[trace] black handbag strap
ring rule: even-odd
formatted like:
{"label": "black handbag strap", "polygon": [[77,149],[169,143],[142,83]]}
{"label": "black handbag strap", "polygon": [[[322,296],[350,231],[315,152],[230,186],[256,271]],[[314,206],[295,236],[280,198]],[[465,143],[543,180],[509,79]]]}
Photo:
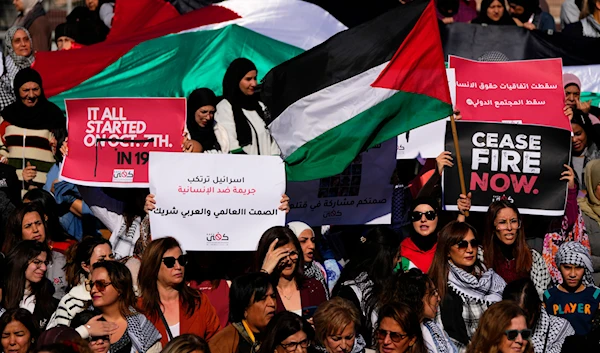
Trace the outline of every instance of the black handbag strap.
{"label": "black handbag strap", "polygon": [[171,341],[173,338],[173,336],[170,329],[165,317],[164,316],[161,309],[160,311],[159,309],[159,313],[161,320],[162,321],[168,336],[168,341]]}

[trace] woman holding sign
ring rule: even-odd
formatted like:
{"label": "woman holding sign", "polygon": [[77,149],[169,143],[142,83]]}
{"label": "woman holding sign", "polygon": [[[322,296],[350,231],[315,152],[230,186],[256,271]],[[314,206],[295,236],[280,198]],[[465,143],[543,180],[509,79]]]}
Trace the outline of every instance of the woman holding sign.
{"label": "woman holding sign", "polygon": [[281,151],[271,136],[267,127],[268,113],[264,104],[260,102],[255,90],[257,86],[257,68],[249,59],[239,58],[230,63],[223,80],[223,99],[216,107],[215,119],[228,133],[229,149],[231,153],[259,155],[279,155]]}

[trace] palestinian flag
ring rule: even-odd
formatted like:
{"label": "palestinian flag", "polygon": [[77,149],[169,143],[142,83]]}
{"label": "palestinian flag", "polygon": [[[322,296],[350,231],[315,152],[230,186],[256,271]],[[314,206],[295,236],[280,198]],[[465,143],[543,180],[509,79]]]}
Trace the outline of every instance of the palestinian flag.
{"label": "palestinian flag", "polygon": [[360,152],[409,130],[448,116],[452,113],[451,101],[446,76],[442,46],[433,2],[428,0],[416,0],[408,4],[397,7],[373,20],[338,34],[322,44],[274,68],[265,76],[263,99],[275,119],[269,127],[285,158],[288,181],[303,181],[326,177],[341,173]]}
{"label": "palestinian flag", "polygon": [[593,106],[600,107],[600,65],[588,65],[584,66],[569,66],[563,67],[563,73],[570,73],[576,75],[581,81],[581,95],[580,99],[582,102],[591,101]]}
{"label": "palestinian flag", "polygon": [[229,63],[237,57],[245,57],[255,62],[261,76],[273,67],[319,44],[346,27],[318,6],[298,0],[230,0],[181,15],[168,3],[163,0],[137,0],[133,1],[117,1],[111,32],[105,42],[75,50],[37,53],[34,68],[40,72],[44,80],[45,94],[56,104],[64,109],[64,99],[98,97],[182,97],[199,87],[209,87],[219,95],[223,76]]}

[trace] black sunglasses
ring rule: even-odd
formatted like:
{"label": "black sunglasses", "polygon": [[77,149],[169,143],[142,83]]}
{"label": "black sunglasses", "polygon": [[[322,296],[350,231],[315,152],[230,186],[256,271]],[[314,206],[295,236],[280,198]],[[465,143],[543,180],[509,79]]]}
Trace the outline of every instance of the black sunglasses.
{"label": "black sunglasses", "polygon": [[429,210],[431,211],[421,212],[415,211],[411,212],[411,218],[412,222],[416,222],[421,220],[423,215],[425,215],[426,219],[431,221],[435,219],[437,215],[435,211]]}
{"label": "black sunglasses", "polygon": [[108,336],[91,336],[89,339],[90,342],[94,343],[98,343],[98,341],[110,341],[110,337]]}
{"label": "black sunglasses", "polygon": [[176,260],[178,262],[180,266],[185,266],[188,262],[186,255],[181,255],[177,258],[171,256],[162,258],[162,262],[164,263],[167,268],[173,268],[175,265]]}
{"label": "black sunglasses", "polygon": [[390,331],[379,329],[377,329],[376,332],[377,339],[380,341],[384,341],[389,334],[391,340],[396,343],[400,342],[402,340],[408,336],[407,334],[403,334],[398,332]]}
{"label": "black sunglasses", "polygon": [[474,248],[478,247],[479,243],[477,239],[472,239],[470,242],[466,240],[462,240],[455,244],[458,246],[458,249],[468,249],[469,245],[470,244],[472,248]]}
{"label": "black sunglasses", "polygon": [[532,333],[532,329],[525,329],[523,330],[509,330],[505,331],[505,335],[506,335],[508,340],[513,341],[516,339],[519,334],[520,334],[523,340],[527,340],[531,337]]}

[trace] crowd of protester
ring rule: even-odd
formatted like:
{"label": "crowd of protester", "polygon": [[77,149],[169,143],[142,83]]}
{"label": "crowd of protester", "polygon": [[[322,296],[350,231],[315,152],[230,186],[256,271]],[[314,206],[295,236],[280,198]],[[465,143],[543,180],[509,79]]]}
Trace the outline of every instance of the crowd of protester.
{"label": "crowd of protester", "polygon": [[[264,230],[254,253],[212,253],[185,251],[174,237],[152,239],[149,217],[158,197],[143,189],[118,189],[77,186],[58,179],[59,167],[69,150],[65,116],[44,94],[42,77],[31,67],[37,51],[49,50],[51,32],[40,1],[14,0],[19,16],[5,37],[3,71],[0,81],[0,325],[2,352],[43,352],[292,353],[296,352],[359,353],[375,350],[381,353],[468,352],[574,352],[600,349],[600,266],[600,109],[580,100],[581,80],[572,74],[564,75],[565,111],[573,130],[571,160],[560,177],[568,189],[564,216],[550,220],[542,232],[506,198],[491,203],[486,214],[470,213],[472,193],[457,195],[458,213],[443,211],[440,202],[440,180],[445,170],[454,167],[454,157],[447,151],[430,163],[433,174],[419,191],[394,194],[394,201],[407,206],[393,209],[393,226],[352,226],[312,227],[300,221]],[[249,59],[239,58],[231,62],[223,78],[223,97],[201,86],[190,94],[187,103],[186,135],[181,144],[183,153],[235,153],[257,155],[280,155],[280,151],[267,126],[270,116],[257,91],[257,68]],[[474,24],[518,26],[531,30],[555,30],[554,18],[541,9],[537,0],[483,0],[478,15],[474,1],[437,0],[437,16],[442,23],[469,22]],[[58,50],[74,49],[104,41],[111,28],[115,2],[87,0],[84,7],[77,7],[54,32]],[[566,1],[561,16],[567,34],[600,38],[600,0]],[[418,179],[426,167],[417,172],[399,166],[395,172],[396,180]],[[289,212],[289,197],[282,195],[278,210]],[[531,238],[543,238],[543,248],[536,248]]]}

